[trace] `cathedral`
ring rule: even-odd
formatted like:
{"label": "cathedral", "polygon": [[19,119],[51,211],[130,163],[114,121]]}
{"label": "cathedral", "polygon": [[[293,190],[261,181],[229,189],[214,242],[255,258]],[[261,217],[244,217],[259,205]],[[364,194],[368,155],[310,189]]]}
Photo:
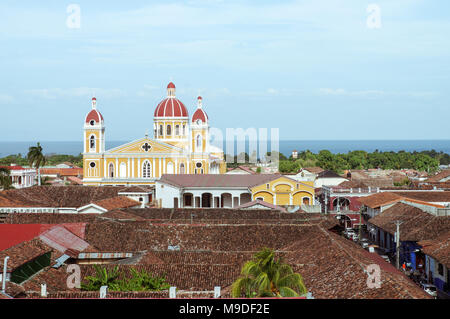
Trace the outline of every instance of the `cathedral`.
{"label": "cathedral", "polygon": [[198,96],[196,109],[191,118],[185,105],[177,98],[175,85],[171,82],[167,87],[167,97],[158,104],[154,112],[153,131],[154,138],[152,139],[147,136],[108,150],[105,149],[105,127],[104,118],[97,108],[97,101],[95,97],[92,98],[92,109],[86,116],[84,124],[84,138],[83,161],[84,173],[83,184],[96,186],[107,185],[122,185],[126,186],[139,185],[153,185],[164,174],[222,174],[226,172],[223,150],[209,144],[209,119],[202,105],[202,97]]}

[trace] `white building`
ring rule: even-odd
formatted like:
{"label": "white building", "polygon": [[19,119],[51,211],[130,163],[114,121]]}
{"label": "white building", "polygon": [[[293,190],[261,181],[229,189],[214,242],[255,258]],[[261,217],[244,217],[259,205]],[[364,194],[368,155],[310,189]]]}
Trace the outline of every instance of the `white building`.
{"label": "white building", "polygon": [[30,168],[24,168],[15,164],[11,164],[10,166],[1,166],[10,170],[10,175],[13,187],[18,189],[20,188],[24,188],[32,186],[37,184],[37,176],[36,169]]}

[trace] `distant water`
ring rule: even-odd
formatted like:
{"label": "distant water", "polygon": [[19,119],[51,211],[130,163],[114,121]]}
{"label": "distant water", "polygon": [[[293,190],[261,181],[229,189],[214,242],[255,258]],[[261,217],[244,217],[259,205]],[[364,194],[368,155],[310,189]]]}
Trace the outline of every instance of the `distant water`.
{"label": "distant water", "polygon": [[[280,151],[288,157],[294,149],[300,152],[304,150],[309,150],[315,153],[325,149],[335,153],[347,153],[348,151],[361,150],[372,152],[378,149],[380,151],[393,151],[397,152],[402,150],[411,152],[416,151],[430,150],[441,151],[450,154],[450,140],[342,140],[338,141],[326,140],[280,140],[279,145]],[[77,155],[82,152],[83,142],[77,141],[42,141],[41,144],[44,150],[45,154],[58,154]],[[0,157],[19,153],[25,156],[29,147],[36,144],[36,142],[0,142]],[[110,141],[106,143],[106,148],[109,149],[127,143],[123,141]]]}

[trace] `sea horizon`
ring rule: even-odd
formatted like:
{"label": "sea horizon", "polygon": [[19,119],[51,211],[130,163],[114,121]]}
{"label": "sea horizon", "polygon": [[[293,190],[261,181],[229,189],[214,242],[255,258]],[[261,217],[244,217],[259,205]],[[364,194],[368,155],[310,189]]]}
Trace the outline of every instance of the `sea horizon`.
{"label": "sea horizon", "polygon": [[[316,154],[321,150],[328,150],[334,154],[360,150],[368,152],[373,152],[377,150],[381,152],[387,152],[391,151],[396,152],[401,151],[414,152],[429,151],[433,150],[450,154],[450,140],[445,139],[401,140],[304,140],[287,139],[279,141],[279,149],[282,154],[289,157],[293,150],[302,151],[309,150]],[[73,155],[79,155],[82,151],[83,145],[83,141],[47,141],[43,140],[38,142],[40,142],[46,155],[56,154]],[[36,145],[37,141],[0,141],[0,157],[19,154],[25,156],[30,146]],[[106,141],[106,149],[110,149],[124,144],[131,141]],[[226,145],[224,145],[225,152],[226,154]],[[248,144],[245,149],[248,150]],[[270,150],[270,144],[267,149]]]}

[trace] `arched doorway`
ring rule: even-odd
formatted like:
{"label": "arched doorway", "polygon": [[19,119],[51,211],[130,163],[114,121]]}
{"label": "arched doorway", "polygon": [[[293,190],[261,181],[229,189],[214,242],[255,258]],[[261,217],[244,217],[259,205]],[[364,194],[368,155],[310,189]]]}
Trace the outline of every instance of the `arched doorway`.
{"label": "arched doorway", "polygon": [[221,207],[226,208],[231,208],[232,206],[232,195],[229,193],[225,193],[221,194]]}
{"label": "arched doorway", "polygon": [[203,193],[201,197],[201,207],[204,208],[211,208],[212,206],[212,194],[210,193]]}
{"label": "arched doorway", "polygon": [[184,200],[183,206],[186,207],[193,207],[193,194],[191,193],[185,193],[183,196],[183,202]]}

